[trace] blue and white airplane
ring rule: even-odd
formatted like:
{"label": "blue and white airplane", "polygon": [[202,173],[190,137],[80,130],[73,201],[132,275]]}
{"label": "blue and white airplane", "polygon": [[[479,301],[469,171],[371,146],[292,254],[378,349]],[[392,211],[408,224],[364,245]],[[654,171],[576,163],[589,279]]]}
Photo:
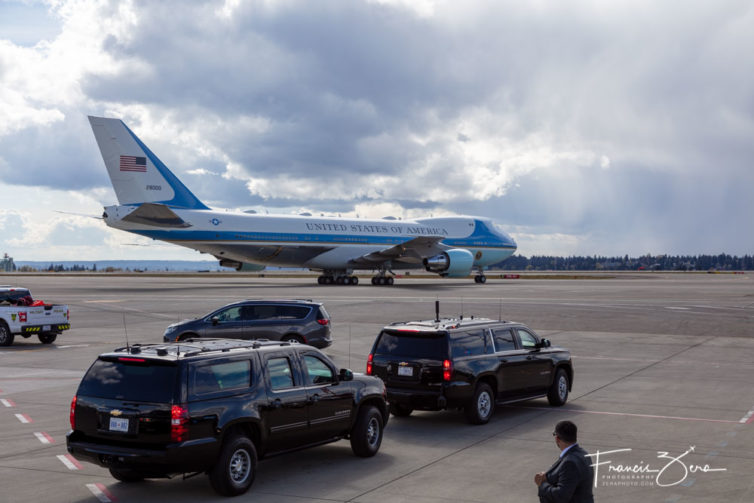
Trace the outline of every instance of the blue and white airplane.
{"label": "blue and white airplane", "polygon": [[223,266],[244,270],[260,270],[267,266],[303,267],[322,272],[318,279],[319,284],[357,285],[359,278],[353,275],[354,270],[371,270],[377,272],[372,278],[372,285],[393,285],[392,269],[422,269],[448,277],[464,277],[476,270],[475,282],[486,282],[485,267],[510,257],[517,249],[515,241],[488,218],[460,216],[404,220],[386,219],[378,220],[325,217],[256,214],[213,210],[199,200],[120,119],[90,117],[90,122],[117,197],[119,204],[105,207],[104,220],[108,226],[214,255]]}

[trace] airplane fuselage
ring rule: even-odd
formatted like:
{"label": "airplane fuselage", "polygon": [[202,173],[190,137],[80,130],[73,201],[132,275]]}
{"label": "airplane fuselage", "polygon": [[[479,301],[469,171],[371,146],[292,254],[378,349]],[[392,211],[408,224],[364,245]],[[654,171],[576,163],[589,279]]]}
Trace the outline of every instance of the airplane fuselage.
{"label": "airplane fuselage", "polygon": [[[373,269],[377,267],[351,262],[352,258],[366,255],[422,237],[440,239],[433,250],[427,250],[432,254],[454,248],[468,249],[474,257],[473,268],[485,267],[506,259],[516,251],[516,244],[508,235],[497,229],[491,221],[477,217],[437,217],[412,220],[382,220],[303,216],[267,215],[225,211],[171,209],[188,227],[162,228],[122,220],[138,206],[125,205],[105,207],[105,222],[112,227],[208,253],[223,259],[252,264],[286,267],[305,267],[313,269],[334,270]],[[424,267],[421,257],[405,256],[392,260],[392,266],[409,269]]]}

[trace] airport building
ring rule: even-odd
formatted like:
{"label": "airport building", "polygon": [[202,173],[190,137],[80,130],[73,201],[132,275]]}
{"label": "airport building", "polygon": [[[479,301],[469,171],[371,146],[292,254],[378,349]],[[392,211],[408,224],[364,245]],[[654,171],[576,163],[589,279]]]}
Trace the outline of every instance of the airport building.
{"label": "airport building", "polygon": [[13,272],[17,269],[12,259],[6,252],[1,260],[0,258],[0,272]]}

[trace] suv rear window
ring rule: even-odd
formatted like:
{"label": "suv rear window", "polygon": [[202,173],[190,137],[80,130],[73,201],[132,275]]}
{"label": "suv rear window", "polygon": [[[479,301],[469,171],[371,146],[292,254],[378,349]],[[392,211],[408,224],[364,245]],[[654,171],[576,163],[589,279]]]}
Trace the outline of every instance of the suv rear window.
{"label": "suv rear window", "polygon": [[119,361],[97,360],[88,370],[81,383],[78,391],[79,395],[111,399],[158,403],[172,402],[178,371],[178,367],[174,365],[155,365],[148,362],[138,362],[130,363]]}
{"label": "suv rear window", "polygon": [[430,332],[423,332],[383,331],[380,337],[375,353],[380,354],[387,354],[399,356],[419,357],[443,360],[447,358],[448,350],[446,335],[445,333]]}

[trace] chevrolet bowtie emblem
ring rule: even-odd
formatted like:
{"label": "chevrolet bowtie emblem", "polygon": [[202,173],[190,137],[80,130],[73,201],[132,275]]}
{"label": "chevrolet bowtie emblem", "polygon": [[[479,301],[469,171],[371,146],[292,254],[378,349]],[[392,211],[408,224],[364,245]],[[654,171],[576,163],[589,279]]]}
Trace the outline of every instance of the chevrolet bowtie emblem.
{"label": "chevrolet bowtie emblem", "polygon": [[115,410],[111,410],[110,414],[113,416],[120,416],[124,413],[123,412],[117,409],[113,409]]}

